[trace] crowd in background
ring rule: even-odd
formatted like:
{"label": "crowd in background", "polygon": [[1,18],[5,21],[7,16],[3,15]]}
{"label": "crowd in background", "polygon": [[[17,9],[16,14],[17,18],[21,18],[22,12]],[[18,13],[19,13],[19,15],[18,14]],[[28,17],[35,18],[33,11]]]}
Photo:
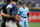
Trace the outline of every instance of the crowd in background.
{"label": "crowd in background", "polygon": [[[27,7],[30,9],[40,9],[40,2],[38,2],[39,0],[38,1],[36,0],[37,1],[34,0],[30,1],[24,1],[27,2]],[[20,7],[22,2],[20,2],[22,1],[18,2],[18,6]]]}
{"label": "crowd in background", "polygon": [[[20,0],[17,2],[17,6],[18,8],[21,7],[21,4],[23,1],[27,2],[27,7],[30,9],[40,9],[40,0]],[[1,1],[3,2],[5,0],[1,0],[0,1],[0,9],[3,5],[3,3],[2,4]],[[7,1],[4,2],[5,3]]]}

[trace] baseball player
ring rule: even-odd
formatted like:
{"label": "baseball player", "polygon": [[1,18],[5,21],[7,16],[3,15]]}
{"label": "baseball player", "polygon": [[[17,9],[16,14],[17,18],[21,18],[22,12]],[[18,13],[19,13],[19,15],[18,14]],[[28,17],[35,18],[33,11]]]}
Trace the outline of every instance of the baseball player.
{"label": "baseball player", "polygon": [[22,7],[20,7],[18,11],[18,16],[19,14],[22,19],[21,23],[22,25],[22,27],[28,27],[28,22],[27,17],[29,17],[29,10],[26,6],[26,2],[23,1],[22,3]]}
{"label": "baseball player", "polygon": [[16,22],[14,21],[19,20],[17,13],[18,11],[16,6],[17,0],[11,0],[11,3],[6,7],[7,13],[7,14],[11,15],[11,18],[9,20],[11,21],[7,22],[6,23],[6,27],[17,27]]}
{"label": "baseball player", "polygon": [[5,24],[6,20],[11,17],[11,16],[7,14],[6,7],[11,1],[9,0],[7,0],[7,4],[4,4],[1,10],[2,20],[2,22],[1,27],[6,27]]}

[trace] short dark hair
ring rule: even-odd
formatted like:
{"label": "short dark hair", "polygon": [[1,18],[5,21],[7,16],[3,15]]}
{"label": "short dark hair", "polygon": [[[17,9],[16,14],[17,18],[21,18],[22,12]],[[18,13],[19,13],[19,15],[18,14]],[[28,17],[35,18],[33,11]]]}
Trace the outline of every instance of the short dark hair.
{"label": "short dark hair", "polygon": [[22,4],[27,4],[27,2],[25,1],[23,1]]}

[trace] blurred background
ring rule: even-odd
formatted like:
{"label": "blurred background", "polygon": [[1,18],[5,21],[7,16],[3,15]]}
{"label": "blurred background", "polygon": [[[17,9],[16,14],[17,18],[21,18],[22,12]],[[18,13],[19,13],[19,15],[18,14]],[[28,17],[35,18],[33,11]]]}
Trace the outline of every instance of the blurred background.
{"label": "blurred background", "polygon": [[[21,6],[21,3],[24,1],[27,3],[27,8],[28,6],[30,13],[29,11],[30,19],[29,27],[40,27],[40,0],[22,0],[18,0],[17,5],[18,10]],[[6,0],[0,0],[0,11],[1,9],[2,8],[5,3],[6,5]],[[1,14],[0,17],[0,23],[2,19],[2,18]],[[29,20],[28,19],[28,21],[29,21]]]}

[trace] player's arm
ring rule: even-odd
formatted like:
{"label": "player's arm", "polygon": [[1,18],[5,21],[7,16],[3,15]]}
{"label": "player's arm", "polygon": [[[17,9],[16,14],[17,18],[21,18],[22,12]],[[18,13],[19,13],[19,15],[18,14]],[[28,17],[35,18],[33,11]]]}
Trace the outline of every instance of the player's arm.
{"label": "player's arm", "polygon": [[29,19],[29,23],[30,21],[29,10],[28,8],[27,13],[27,18]]}
{"label": "player's arm", "polygon": [[27,17],[29,20],[29,13],[27,13]]}
{"label": "player's arm", "polygon": [[18,21],[22,20],[22,18],[17,14],[18,15],[14,16],[14,19]]}
{"label": "player's arm", "polygon": [[22,19],[20,16],[20,9],[19,7],[18,14],[19,20],[23,20]]}
{"label": "player's arm", "polygon": [[7,14],[6,14],[3,12],[1,12],[1,15],[4,17],[10,18],[11,16]]}
{"label": "player's arm", "polygon": [[19,20],[23,20],[22,19],[18,13],[18,16],[17,16]]}
{"label": "player's arm", "polygon": [[27,12],[27,17],[30,23],[30,21],[29,12],[28,14]]}
{"label": "player's arm", "polygon": [[0,14],[4,17],[8,17],[6,18],[12,17],[9,15],[4,13],[3,10],[5,7],[6,6],[3,6]]}

